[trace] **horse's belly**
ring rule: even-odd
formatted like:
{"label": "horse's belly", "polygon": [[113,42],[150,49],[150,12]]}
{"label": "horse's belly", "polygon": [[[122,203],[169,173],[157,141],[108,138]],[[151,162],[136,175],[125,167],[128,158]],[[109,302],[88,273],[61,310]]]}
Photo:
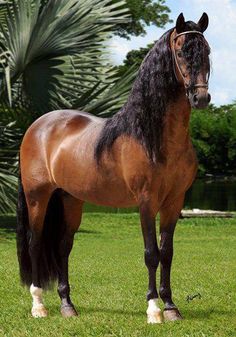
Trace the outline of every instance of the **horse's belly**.
{"label": "horse's belly", "polygon": [[[99,190],[98,188],[95,193],[93,190],[88,190],[86,191],[82,190],[78,190],[74,191],[70,190],[69,192],[77,198],[84,201],[92,203],[98,205],[103,206],[118,207],[122,208],[123,207],[128,207],[137,206],[137,202],[133,196],[132,195],[128,195],[127,191],[125,191],[125,189],[123,194],[121,190],[119,185],[118,187],[112,186],[104,186]],[[117,187],[119,190],[119,194],[117,191]]]}
{"label": "horse's belly", "polygon": [[68,181],[64,184],[63,189],[75,197],[81,200],[99,205],[105,206],[118,207],[129,207],[136,206],[137,202],[134,196],[127,188],[123,181],[116,176],[116,181],[110,181],[106,179],[97,178],[92,175],[87,177],[83,176],[82,178],[79,174],[77,175],[76,182],[72,182]]}

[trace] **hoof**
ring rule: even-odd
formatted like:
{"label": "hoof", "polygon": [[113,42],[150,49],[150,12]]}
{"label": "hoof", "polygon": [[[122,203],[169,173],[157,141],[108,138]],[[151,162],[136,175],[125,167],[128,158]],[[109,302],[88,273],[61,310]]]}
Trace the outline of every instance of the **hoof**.
{"label": "hoof", "polygon": [[39,305],[41,306],[33,307],[31,311],[32,315],[34,318],[38,318],[47,317],[48,313],[46,309],[43,305]]}
{"label": "hoof", "polygon": [[162,310],[151,313],[147,314],[147,323],[150,324],[158,324],[163,323],[163,316],[161,311]]}
{"label": "hoof", "polygon": [[69,305],[65,306],[62,306],[61,309],[61,315],[66,318],[69,317],[78,316],[78,314],[74,307]]}
{"label": "hoof", "polygon": [[183,319],[180,313],[177,308],[175,309],[164,310],[164,320],[167,321],[172,321],[181,320]]}

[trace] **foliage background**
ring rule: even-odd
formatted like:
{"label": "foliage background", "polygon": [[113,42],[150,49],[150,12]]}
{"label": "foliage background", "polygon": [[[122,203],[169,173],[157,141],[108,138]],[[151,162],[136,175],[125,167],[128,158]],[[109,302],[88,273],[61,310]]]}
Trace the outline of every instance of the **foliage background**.
{"label": "foliage background", "polygon": [[119,110],[124,103],[132,85],[136,72],[132,67],[120,77],[116,70],[109,62],[109,56],[107,50],[107,41],[120,25],[130,21],[130,17],[124,1],[99,0],[10,0],[0,2],[0,139],[0,212],[14,211],[15,207],[15,199],[17,188],[17,154],[22,136],[29,125],[42,114],[56,109],[73,108],[86,111],[97,115],[108,116]]}
{"label": "foliage background", "polygon": [[[124,1],[112,0],[3,0],[0,3],[0,213],[14,211],[17,187],[18,165],[18,151],[23,134],[29,125],[41,114],[59,108],[75,108],[106,117],[116,113],[126,100],[140,64],[152,45],[128,53],[123,65],[119,67],[113,67],[107,49],[109,38],[115,34],[127,38],[133,35],[145,35],[147,26],[151,24],[161,27],[171,21],[169,17],[170,10],[166,5],[164,0],[130,0]],[[191,134],[199,161],[199,175],[210,173],[219,175],[224,174],[235,174],[236,168],[236,103],[227,106],[217,107],[212,105],[203,111],[193,111],[191,119]]]}

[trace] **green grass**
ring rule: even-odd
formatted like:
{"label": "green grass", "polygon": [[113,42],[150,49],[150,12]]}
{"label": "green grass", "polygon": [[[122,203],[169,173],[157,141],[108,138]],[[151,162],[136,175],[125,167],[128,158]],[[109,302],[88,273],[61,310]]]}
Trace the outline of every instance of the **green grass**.
{"label": "green grass", "polygon": [[[15,217],[0,217],[0,336],[25,337],[29,336],[46,337],[63,336],[67,337],[78,336],[84,337],[96,336],[110,337],[114,336],[135,337],[161,336],[186,337],[236,336],[236,219],[206,219],[180,220],[176,230],[175,239],[175,252],[172,271],[172,287],[174,299],[185,319],[182,321],[165,323],[161,325],[146,325],[146,303],[145,296],[147,288],[147,274],[143,259],[143,243],[137,214],[90,214],[84,214],[81,230],[76,236],[70,262],[70,274],[71,292],[74,303],[79,311],[81,316],[68,319],[64,319],[60,316],[59,309],[60,302],[55,288],[52,292],[47,292],[44,297],[46,306],[49,311],[49,316],[45,319],[33,319],[30,314],[31,300],[28,290],[20,286],[16,253],[14,227]],[[188,303],[186,297],[200,292],[202,298],[193,300]]]}

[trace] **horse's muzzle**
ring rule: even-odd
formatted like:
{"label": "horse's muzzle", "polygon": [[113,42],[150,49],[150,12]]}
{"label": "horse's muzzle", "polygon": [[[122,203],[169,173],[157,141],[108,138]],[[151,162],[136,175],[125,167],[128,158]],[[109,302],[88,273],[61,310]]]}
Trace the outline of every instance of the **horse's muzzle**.
{"label": "horse's muzzle", "polygon": [[211,100],[211,96],[206,90],[203,94],[202,92],[200,93],[197,92],[193,93],[188,93],[189,102],[190,102],[192,108],[199,109],[203,109],[207,107]]}

